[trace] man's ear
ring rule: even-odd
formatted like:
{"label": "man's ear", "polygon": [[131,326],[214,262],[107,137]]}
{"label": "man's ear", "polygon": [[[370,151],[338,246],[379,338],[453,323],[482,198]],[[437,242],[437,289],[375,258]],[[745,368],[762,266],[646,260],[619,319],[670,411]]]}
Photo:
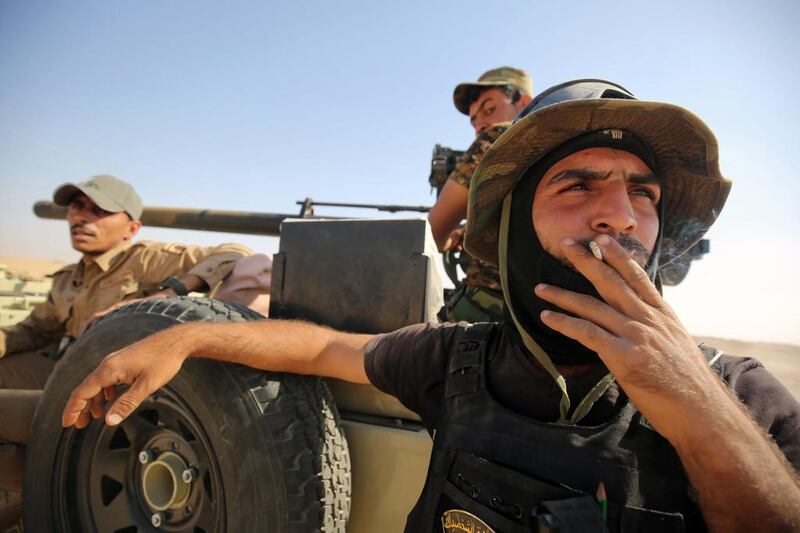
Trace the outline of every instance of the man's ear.
{"label": "man's ear", "polygon": [[123,239],[128,240],[133,238],[137,234],[140,229],[142,225],[141,221],[137,220],[133,220],[128,223],[127,231]]}
{"label": "man's ear", "polygon": [[517,110],[520,111],[530,102],[531,102],[532,98],[530,95],[526,94],[522,94],[515,104],[514,104]]}

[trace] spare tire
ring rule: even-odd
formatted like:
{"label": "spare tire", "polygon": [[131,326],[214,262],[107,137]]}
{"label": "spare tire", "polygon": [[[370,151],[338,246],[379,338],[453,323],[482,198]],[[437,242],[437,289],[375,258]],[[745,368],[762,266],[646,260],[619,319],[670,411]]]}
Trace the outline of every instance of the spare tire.
{"label": "spare tire", "polygon": [[33,421],[23,488],[25,529],[29,531],[128,533],[149,531],[192,532],[344,532],[350,506],[350,478],[348,450],[331,394],[320,378],[258,371],[243,366],[202,359],[189,359],[171,382],[148,398],[129,418],[115,428],[94,420],[85,430],[61,429],[61,412],[72,389],[109,353],[175,324],[188,321],[244,321],[264,318],[248,309],[213,300],[181,297],[137,302],[97,320],[66,353],[49,380]]}

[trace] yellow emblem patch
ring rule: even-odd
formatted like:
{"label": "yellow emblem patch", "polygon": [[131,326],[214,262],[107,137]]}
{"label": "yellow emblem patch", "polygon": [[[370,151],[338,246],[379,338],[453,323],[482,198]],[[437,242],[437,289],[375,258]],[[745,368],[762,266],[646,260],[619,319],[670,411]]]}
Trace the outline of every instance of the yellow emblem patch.
{"label": "yellow emblem patch", "polygon": [[453,509],[445,512],[442,516],[443,533],[495,533],[495,531],[478,517],[468,512],[461,510]]}

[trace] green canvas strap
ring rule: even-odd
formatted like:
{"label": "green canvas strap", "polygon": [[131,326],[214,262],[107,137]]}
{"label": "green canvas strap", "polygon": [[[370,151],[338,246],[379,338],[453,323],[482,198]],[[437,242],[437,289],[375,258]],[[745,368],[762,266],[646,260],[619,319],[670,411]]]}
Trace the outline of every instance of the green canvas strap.
{"label": "green canvas strap", "polygon": [[576,424],[588,414],[594,404],[607,390],[615,380],[614,376],[610,372],[600,380],[589,392],[578,405],[570,418],[571,423]]}
{"label": "green canvas strap", "polygon": [[571,405],[565,379],[558,371],[547,354],[520,324],[517,318],[510,299],[507,269],[508,232],[512,199],[512,193],[509,193],[504,200],[502,208],[499,233],[498,248],[499,269],[504,297],[510,315],[526,347],[530,352],[555,381],[562,393],[559,409],[559,423],[570,423],[575,424],[588,414],[592,406],[606,391],[615,380],[610,372],[596,384],[577,406],[571,417],[567,417]]}

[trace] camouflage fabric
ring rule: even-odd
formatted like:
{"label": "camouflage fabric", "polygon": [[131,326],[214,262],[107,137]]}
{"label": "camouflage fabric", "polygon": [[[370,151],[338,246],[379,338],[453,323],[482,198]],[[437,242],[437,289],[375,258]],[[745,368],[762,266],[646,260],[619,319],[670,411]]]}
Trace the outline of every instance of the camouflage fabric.
{"label": "camouflage fabric", "polygon": [[464,269],[465,273],[465,277],[462,281],[463,284],[470,286],[483,287],[491,289],[498,292],[502,290],[499,273],[497,267],[489,263],[470,256],[470,261]]}
{"label": "camouflage fabric", "polygon": [[456,164],[453,172],[449,175],[448,179],[452,180],[467,188],[470,188],[473,173],[481,160],[493,143],[511,126],[510,122],[496,124],[479,134],[470,146]]}
{"label": "camouflage fabric", "polygon": [[471,90],[475,88],[487,89],[493,87],[512,86],[517,88],[521,94],[531,96],[533,95],[533,85],[531,76],[527,71],[511,67],[506,66],[488,70],[481,75],[477,82],[463,82],[456,86],[453,96],[454,104],[458,111],[469,116],[469,105],[468,96]]}
{"label": "camouflage fabric", "polygon": [[471,323],[484,322],[498,322],[504,319],[504,304],[502,293],[479,287],[462,285],[455,292],[447,303],[447,320],[451,322],[467,321]]}
{"label": "camouflage fabric", "polygon": [[717,141],[713,134],[701,120],[687,110],[671,104],[624,99],[584,99],[563,102],[545,106],[517,121],[487,152],[474,173],[470,188],[464,246],[473,255],[493,264],[498,262],[498,240],[501,210],[504,199],[530,166],[563,143],[583,133],[600,131],[612,136],[626,130],[641,139],[652,149],[656,163],[656,172],[661,179],[665,218],[663,226],[664,265],[684,253],[701,238],[720,213],[731,187],[731,182],[722,176],[719,170]]}
{"label": "camouflage fabric", "polygon": [[[448,178],[469,189],[474,171],[485,154],[494,142],[510,127],[511,123],[502,123],[493,126],[479,135],[456,164],[455,168]],[[500,277],[496,267],[490,264],[472,257],[470,262],[464,269],[466,276],[463,281],[465,285],[488,288],[497,291],[501,291]]]}

